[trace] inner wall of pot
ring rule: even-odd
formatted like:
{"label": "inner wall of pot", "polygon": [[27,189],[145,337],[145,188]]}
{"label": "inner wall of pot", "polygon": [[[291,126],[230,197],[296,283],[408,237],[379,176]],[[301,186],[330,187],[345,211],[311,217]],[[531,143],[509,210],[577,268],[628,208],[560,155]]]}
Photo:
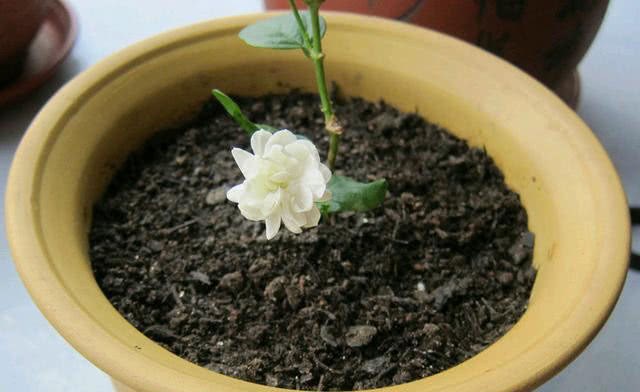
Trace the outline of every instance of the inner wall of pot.
{"label": "inner wall of pot", "polygon": [[[441,124],[473,145],[485,147],[504,173],[508,184],[520,194],[529,215],[530,228],[536,235],[534,263],[540,267],[529,308],[522,321],[498,342],[460,367],[483,367],[482,358],[491,359],[494,367],[523,353],[536,341],[543,339],[565,316],[580,296],[589,280],[591,259],[568,260],[566,256],[575,251],[566,244],[584,244],[581,253],[587,254],[597,247],[595,227],[582,225],[578,211],[597,205],[584,181],[586,174],[576,163],[581,159],[570,146],[570,125],[555,120],[553,105],[527,99],[527,93],[511,83],[500,79],[493,68],[485,69],[484,62],[449,52],[448,48],[385,36],[366,38],[365,33],[338,26],[327,37],[327,73],[346,93],[374,101],[381,98],[404,111],[416,110],[430,121]],[[57,127],[58,133],[43,166],[39,202],[41,221],[56,224],[42,224],[43,238],[56,238],[47,244],[50,257],[63,282],[78,303],[116,338],[128,345],[144,347],[139,352],[167,365],[174,365],[181,360],[151,342],[119,316],[100,291],[93,278],[87,254],[87,236],[92,206],[127,155],[156,131],[185,120],[194,115],[215,86],[230,94],[258,96],[270,92],[286,92],[292,87],[313,91],[314,82],[311,66],[299,52],[274,52],[238,46],[234,32],[214,39],[205,36],[182,44],[176,43],[142,55],[131,63],[115,67],[113,71],[93,81],[95,87],[81,97],[82,103],[73,114],[63,118]],[[185,372],[204,376],[195,366],[185,368]],[[543,129],[546,138],[533,137]],[[575,263],[585,263],[586,268],[575,268]],[[79,264],[79,268],[68,268],[70,263]],[[497,68],[508,66],[496,63]]]}

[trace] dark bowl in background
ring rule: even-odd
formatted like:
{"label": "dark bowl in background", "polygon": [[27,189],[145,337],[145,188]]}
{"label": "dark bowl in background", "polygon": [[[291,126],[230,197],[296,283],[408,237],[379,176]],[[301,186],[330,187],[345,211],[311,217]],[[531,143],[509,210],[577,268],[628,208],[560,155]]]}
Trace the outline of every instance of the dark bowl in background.
{"label": "dark bowl in background", "polygon": [[30,43],[35,37],[47,13],[50,0],[0,0],[0,85],[1,85],[13,79],[20,74]]}

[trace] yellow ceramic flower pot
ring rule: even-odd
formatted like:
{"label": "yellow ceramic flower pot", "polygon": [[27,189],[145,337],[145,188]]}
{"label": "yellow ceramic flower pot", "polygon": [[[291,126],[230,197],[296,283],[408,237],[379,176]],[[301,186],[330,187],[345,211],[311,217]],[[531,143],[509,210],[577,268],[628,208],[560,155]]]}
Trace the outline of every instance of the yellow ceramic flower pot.
{"label": "yellow ceramic flower pot", "polygon": [[[542,383],[568,363],[588,344],[607,318],[616,301],[626,273],[629,247],[629,224],[625,198],[617,174],[600,144],[578,116],[539,83],[505,62],[453,38],[397,22],[344,14],[330,14],[326,44],[328,76],[340,84],[345,93],[375,100],[382,98],[406,112],[415,110],[477,146],[485,146],[505,174],[508,184],[522,196],[536,240],[534,261],[539,270],[527,312],[505,336],[478,355],[449,370],[418,381],[389,388],[388,392],[467,391],[526,391]],[[268,387],[233,379],[187,362],[160,347],[129,324],[108,302],[93,278],[87,253],[87,235],[93,206],[121,161],[155,131],[193,116],[214,86],[230,93],[254,95],[287,91],[291,86],[312,90],[315,82],[309,62],[297,51],[278,52],[249,48],[235,36],[242,27],[266,16],[262,14],[212,21],[166,33],[119,52],[77,77],[57,94],[37,116],[20,145],[10,175],[6,199],[7,227],[15,262],[27,288],[46,317],[75,348],[113,378],[120,391],[157,392],[274,391]]]}

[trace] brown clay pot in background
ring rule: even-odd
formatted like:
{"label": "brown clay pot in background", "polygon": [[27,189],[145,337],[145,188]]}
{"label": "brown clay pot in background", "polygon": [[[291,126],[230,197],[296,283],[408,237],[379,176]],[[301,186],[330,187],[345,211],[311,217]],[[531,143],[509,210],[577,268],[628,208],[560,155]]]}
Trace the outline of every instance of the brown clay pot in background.
{"label": "brown clay pot in background", "polygon": [[[576,68],[592,42],[602,21],[608,4],[608,0],[393,0],[326,0],[322,9],[356,12],[397,19],[425,26],[452,35],[479,46],[506,59],[535,77],[556,92],[573,107],[577,102],[579,89]],[[266,9],[279,9],[288,8],[288,0],[265,0]]]}
{"label": "brown clay pot in background", "polygon": [[31,42],[34,38],[46,14],[49,0],[0,0],[0,84],[9,81],[19,74],[26,54],[26,50]]}

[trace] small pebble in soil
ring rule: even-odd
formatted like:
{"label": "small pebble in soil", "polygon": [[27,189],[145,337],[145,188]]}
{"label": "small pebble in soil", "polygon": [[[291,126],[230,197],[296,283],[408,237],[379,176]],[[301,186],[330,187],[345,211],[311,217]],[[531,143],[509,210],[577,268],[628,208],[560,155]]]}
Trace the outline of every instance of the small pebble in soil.
{"label": "small pebble in soil", "polygon": [[[401,113],[385,103],[351,99],[337,103],[337,110],[346,127],[337,161],[339,172],[363,181],[386,177],[390,189],[382,207],[363,214],[343,213],[297,236],[282,230],[274,240],[265,241],[263,223],[244,220],[234,204],[226,201],[226,190],[243,179],[230,153],[231,147],[248,148],[249,139],[215,102],[208,102],[199,116],[189,125],[161,133],[128,159],[94,209],[90,238],[90,255],[96,280],[110,301],[132,325],[170,351],[208,369],[252,382],[293,389],[318,390],[370,389],[408,382],[441,372],[473,356],[504,335],[525,311],[536,271],[530,266],[535,236],[527,230],[527,215],[517,195],[506,187],[502,174],[482,148],[474,148],[413,113]],[[297,93],[239,100],[251,120],[293,130],[312,139],[322,154],[328,147],[316,96]]]}
{"label": "small pebble in soil", "polygon": [[225,187],[219,187],[208,192],[207,196],[206,197],[206,204],[211,205],[216,205],[226,201],[226,193],[228,189]]}
{"label": "small pebble in soil", "polygon": [[372,340],[377,333],[377,328],[372,326],[363,325],[361,326],[355,326],[349,327],[345,336],[345,340],[346,344],[350,347],[360,347],[368,345]]}

